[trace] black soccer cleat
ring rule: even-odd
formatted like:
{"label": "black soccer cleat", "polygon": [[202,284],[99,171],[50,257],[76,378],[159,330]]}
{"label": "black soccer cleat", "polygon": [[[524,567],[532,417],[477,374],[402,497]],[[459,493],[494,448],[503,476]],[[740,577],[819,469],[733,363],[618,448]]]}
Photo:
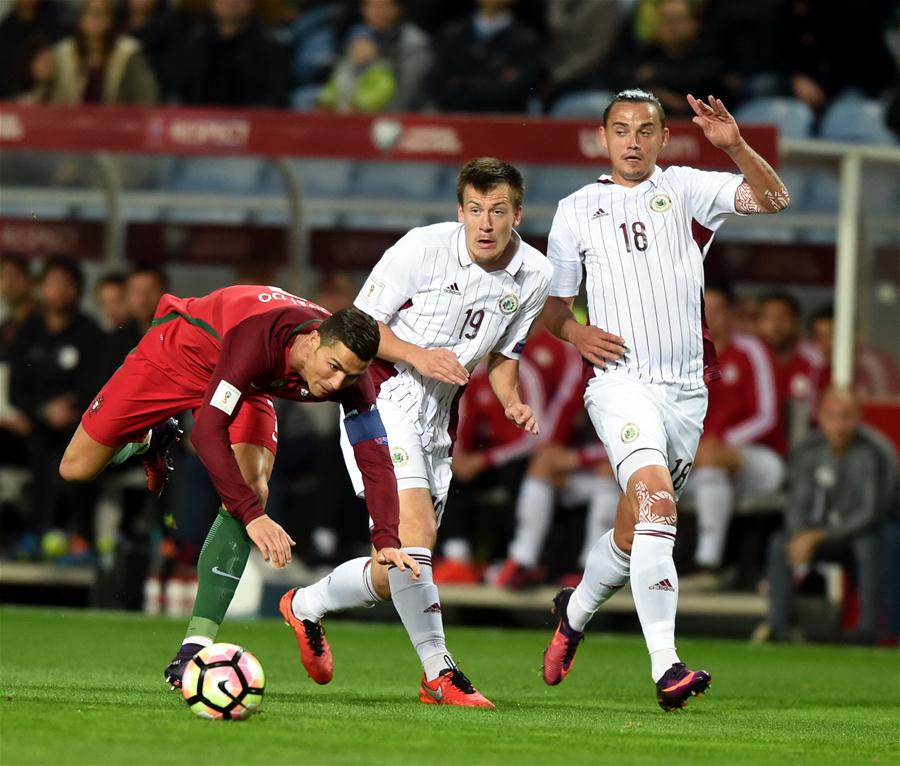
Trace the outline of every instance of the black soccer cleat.
{"label": "black soccer cleat", "polygon": [[178,422],[175,418],[170,418],[151,429],[151,435],[149,447],[143,455],[148,490],[157,497],[161,495],[167,483],[170,473],[174,470],[172,461],[168,454],[170,449],[180,442],[183,434]]}
{"label": "black soccer cleat", "polygon": [[711,675],[705,670],[693,671],[688,669],[684,663],[680,662],[672,665],[656,684],[657,701],[664,711],[669,712],[684,708],[688,699],[692,696],[697,696],[706,692],[711,684]]}
{"label": "black soccer cleat", "polygon": [[176,655],[165,669],[164,674],[165,681],[169,684],[172,690],[180,689],[182,685],[182,677],[187,664],[196,654],[204,648],[202,644],[188,643],[182,645]]}

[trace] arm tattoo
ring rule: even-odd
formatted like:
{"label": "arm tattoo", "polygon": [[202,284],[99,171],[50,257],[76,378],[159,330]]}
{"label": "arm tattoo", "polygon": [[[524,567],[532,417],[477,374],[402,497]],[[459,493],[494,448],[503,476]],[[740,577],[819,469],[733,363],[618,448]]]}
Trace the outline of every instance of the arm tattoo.
{"label": "arm tattoo", "polygon": [[[764,212],[749,183],[745,179],[736,190],[736,198],[735,207],[738,212],[753,214]],[[777,191],[766,189],[763,193],[768,208],[775,212],[781,211],[790,205],[790,195],[786,187],[782,183]]]}
{"label": "arm tattoo", "polygon": [[760,212],[760,209],[749,183],[745,180],[739,186],[736,191],[736,202],[735,207],[738,212],[751,214]]}
{"label": "arm tattoo", "polygon": [[667,501],[671,502],[674,510],[675,499],[666,489],[651,493],[646,483],[639,480],[635,485],[635,490],[639,503],[639,523],[652,523],[676,526],[677,522],[677,515],[673,513],[669,515],[660,515],[654,512],[654,505],[661,500],[667,506]]}

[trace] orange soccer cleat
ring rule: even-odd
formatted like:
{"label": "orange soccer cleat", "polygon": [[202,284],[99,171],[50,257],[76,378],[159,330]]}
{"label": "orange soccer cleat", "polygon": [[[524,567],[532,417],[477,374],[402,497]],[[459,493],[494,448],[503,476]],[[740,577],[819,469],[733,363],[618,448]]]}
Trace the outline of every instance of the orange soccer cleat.
{"label": "orange soccer cleat", "polygon": [[333,677],[333,657],[321,622],[314,622],[310,620],[300,620],[294,615],[292,607],[292,600],[298,588],[293,588],[282,596],[279,603],[279,610],[284,619],[286,624],[294,630],[300,651],[302,663],[308,674],[316,683],[324,685],[330,682]]}
{"label": "orange soccer cleat", "polygon": [[439,704],[464,706],[493,709],[495,705],[477,691],[463,672],[454,666],[442,670],[439,676],[430,682],[423,676],[419,692],[419,700],[426,704]]}

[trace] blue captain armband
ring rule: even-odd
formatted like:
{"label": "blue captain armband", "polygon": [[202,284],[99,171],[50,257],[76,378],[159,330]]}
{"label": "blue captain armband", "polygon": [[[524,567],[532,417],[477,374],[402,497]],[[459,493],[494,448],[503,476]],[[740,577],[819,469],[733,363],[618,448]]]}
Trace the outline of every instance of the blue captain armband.
{"label": "blue captain armband", "polygon": [[347,414],[344,421],[348,438],[352,445],[371,439],[385,439],[388,437],[377,409],[373,409],[365,412],[352,411]]}

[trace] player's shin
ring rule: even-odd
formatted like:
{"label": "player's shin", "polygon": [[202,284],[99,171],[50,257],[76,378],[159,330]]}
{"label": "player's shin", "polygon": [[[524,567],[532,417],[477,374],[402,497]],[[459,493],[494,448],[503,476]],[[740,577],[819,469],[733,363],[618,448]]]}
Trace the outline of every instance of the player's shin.
{"label": "player's shin", "polygon": [[250,554],[251,543],[242,523],[230,515],[224,508],[220,508],[201,550],[197,566],[198,580],[198,589],[191,620],[187,628],[185,641],[203,637],[214,640],[231,602]]}
{"label": "player's shin", "polygon": [[609,530],[595,544],[588,555],[583,578],[573,593],[568,603],[567,617],[572,628],[583,632],[587,624],[599,607],[613,595],[628,581],[630,570],[629,557],[620,550],[613,540],[613,531]]}
{"label": "player's shin", "polygon": [[392,600],[421,662],[428,682],[434,680],[452,659],[446,649],[438,588],[433,584],[431,550],[421,547],[405,547],[401,549],[420,564],[420,578],[414,581],[410,569],[401,570],[394,566],[390,567],[388,574]]}
{"label": "player's shin", "polygon": [[330,573],[314,584],[297,590],[292,601],[292,608],[297,619],[318,622],[329,612],[372,606],[382,600],[376,592],[372,582],[371,557],[366,556],[353,559],[338,566]]}

